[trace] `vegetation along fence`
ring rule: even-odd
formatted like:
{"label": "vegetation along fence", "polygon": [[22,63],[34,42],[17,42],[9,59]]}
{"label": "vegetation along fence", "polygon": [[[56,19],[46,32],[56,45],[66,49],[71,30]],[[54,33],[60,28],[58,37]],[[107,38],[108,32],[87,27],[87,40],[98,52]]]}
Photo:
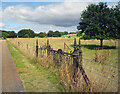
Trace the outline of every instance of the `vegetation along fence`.
{"label": "vegetation along fence", "polygon": [[73,77],[75,82],[77,82],[78,69],[80,70],[83,77],[87,85],[89,84],[89,80],[87,76],[83,67],[82,66],[82,52],[81,48],[80,39],[79,40],[79,48],[77,47],[76,38],[74,40],[74,49],[73,53],[71,50],[70,53],[68,53],[61,50],[63,49],[53,50],[53,47],[52,49],[49,43],[49,40],[47,40],[47,45],[40,46],[40,48],[38,48],[38,40],[36,40],[36,57],[38,57],[38,50],[40,50],[40,55],[42,56],[47,54],[48,58],[50,56],[52,56],[52,58],[54,62],[56,65],[60,65],[60,63],[64,62],[62,61],[67,61],[68,65],[70,63],[72,63],[74,68],[74,73]]}

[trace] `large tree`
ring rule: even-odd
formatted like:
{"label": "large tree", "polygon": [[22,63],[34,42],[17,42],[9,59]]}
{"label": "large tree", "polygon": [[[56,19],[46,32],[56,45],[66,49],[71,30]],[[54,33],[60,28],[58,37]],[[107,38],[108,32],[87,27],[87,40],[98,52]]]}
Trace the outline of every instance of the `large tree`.
{"label": "large tree", "polygon": [[23,38],[28,38],[26,37],[34,38],[35,36],[35,34],[33,30],[29,29],[23,29],[18,32],[18,37]]}
{"label": "large tree", "polygon": [[92,4],[88,6],[86,10],[84,11],[83,12],[81,15],[79,26],[77,26],[77,29],[81,31],[79,31],[81,35],[82,33],[84,34],[83,37],[85,39],[99,39],[100,41],[100,46],[103,47],[103,40],[106,39],[115,38],[116,30],[115,31],[113,26],[112,28],[112,25],[109,25],[114,23],[112,22],[115,22],[114,18],[115,18],[113,13],[106,3],[104,3],[100,2],[100,3],[96,5],[97,4]]}
{"label": "large tree", "polygon": [[47,34],[48,37],[53,37],[54,33],[52,30],[49,30],[49,32]]}
{"label": "large tree", "polygon": [[[114,23],[110,25],[112,26],[110,27],[114,27],[114,30],[116,30],[116,35],[114,36],[118,39],[120,39],[120,0],[117,5],[110,10],[112,11],[114,15],[113,14],[114,18],[113,21],[114,19]],[[112,31],[112,30],[111,29],[111,31]]]}

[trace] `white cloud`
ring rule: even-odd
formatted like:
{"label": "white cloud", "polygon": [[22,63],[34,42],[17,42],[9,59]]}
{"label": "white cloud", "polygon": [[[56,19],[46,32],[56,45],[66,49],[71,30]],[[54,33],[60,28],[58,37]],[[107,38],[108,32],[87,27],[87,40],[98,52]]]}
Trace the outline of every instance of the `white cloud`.
{"label": "white cloud", "polygon": [[0,28],[2,28],[6,25],[0,22]]}
{"label": "white cloud", "polygon": [[70,2],[93,2],[91,1],[97,2],[101,1],[104,2],[108,2],[106,1],[111,2],[118,2],[120,0],[83,0],[85,1],[81,0],[0,0],[3,2],[65,2],[63,1]]}
{"label": "white cloud", "polygon": [[33,30],[37,33],[38,32],[48,32],[50,30],[57,31],[55,30],[62,31],[60,32],[66,31],[70,32],[77,31],[77,27],[76,26],[64,27],[57,26],[51,25],[42,25],[36,24],[32,24],[22,25],[22,24],[18,26],[14,26],[10,27],[12,26],[7,26],[7,30],[13,30],[17,32],[22,29],[32,29]]}
{"label": "white cloud", "polygon": [[3,20],[17,21],[22,22],[34,23],[41,24],[48,24],[58,26],[73,26],[78,24],[79,22],[80,17],[80,13],[85,9],[88,4],[89,3],[75,2],[77,3],[73,2],[75,3],[68,2],[64,2],[64,3],[48,5],[46,6],[40,6],[34,9],[30,8],[32,7],[22,5],[12,6],[6,8],[3,12]]}
{"label": "white cloud", "polygon": [[[85,10],[87,5],[91,3],[93,3],[89,1],[96,1],[94,0],[87,0],[88,2],[83,2],[82,1],[83,0],[74,0],[77,2],[70,2],[66,1],[62,3],[56,4],[47,5],[43,6],[39,6],[35,8],[33,8],[30,6],[19,5],[6,7],[3,11],[2,13],[3,21],[10,21],[18,23],[28,23],[25,26],[10,26],[8,25],[4,27],[10,30],[14,30],[18,31],[25,28],[29,28],[35,30],[33,31],[38,32],[42,31],[47,32],[49,30],[69,31],[77,31],[77,26],[79,22],[80,18],[80,14],[81,14],[83,10]],[[32,24],[31,26],[27,25],[28,24]]]}

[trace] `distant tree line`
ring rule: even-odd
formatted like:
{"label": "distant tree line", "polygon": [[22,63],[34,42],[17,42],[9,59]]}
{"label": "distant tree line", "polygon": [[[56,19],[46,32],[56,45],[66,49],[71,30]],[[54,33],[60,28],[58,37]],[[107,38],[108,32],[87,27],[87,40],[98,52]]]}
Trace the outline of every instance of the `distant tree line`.
{"label": "distant tree line", "polygon": [[30,29],[23,29],[21,30],[17,33],[14,32],[16,31],[10,31],[0,30],[2,33],[2,37],[5,38],[18,38],[16,37],[21,38],[31,38],[38,37],[42,38],[47,37],[61,37],[63,35],[71,34],[75,34],[75,32],[71,32],[69,33],[66,31],[62,32],[58,31],[55,31],[49,30],[48,33],[44,32],[36,33],[32,30]]}
{"label": "distant tree line", "polygon": [[41,32],[38,34],[35,35],[42,38],[45,37],[61,37],[63,35],[67,35],[69,33],[66,31],[62,32],[49,30],[48,33],[42,32]]}
{"label": "distant tree line", "polygon": [[5,38],[16,38],[17,36],[17,34],[13,31],[8,31],[0,30],[1,33],[2,31],[2,37]]}

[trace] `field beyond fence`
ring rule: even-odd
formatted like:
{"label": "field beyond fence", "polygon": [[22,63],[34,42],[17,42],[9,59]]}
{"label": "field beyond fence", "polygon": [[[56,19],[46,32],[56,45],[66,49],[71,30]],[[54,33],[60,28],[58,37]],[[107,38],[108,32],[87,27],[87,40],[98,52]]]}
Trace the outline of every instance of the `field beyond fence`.
{"label": "field beyond fence", "polygon": [[63,85],[64,89],[64,91],[73,92],[117,92],[118,90],[118,40],[104,40],[104,45],[103,49],[99,49],[99,45],[100,41],[98,40],[81,40],[78,38],[65,38],[61,37],[63,38],[37,38],[39,39],[31,38],[12,38],[6,39],[18,48],[25,54],[34,60],[38,65],[38,66],[43,67],[51,71],[51,72],[56,74],[58,78],[58,84],[59,84]]}

